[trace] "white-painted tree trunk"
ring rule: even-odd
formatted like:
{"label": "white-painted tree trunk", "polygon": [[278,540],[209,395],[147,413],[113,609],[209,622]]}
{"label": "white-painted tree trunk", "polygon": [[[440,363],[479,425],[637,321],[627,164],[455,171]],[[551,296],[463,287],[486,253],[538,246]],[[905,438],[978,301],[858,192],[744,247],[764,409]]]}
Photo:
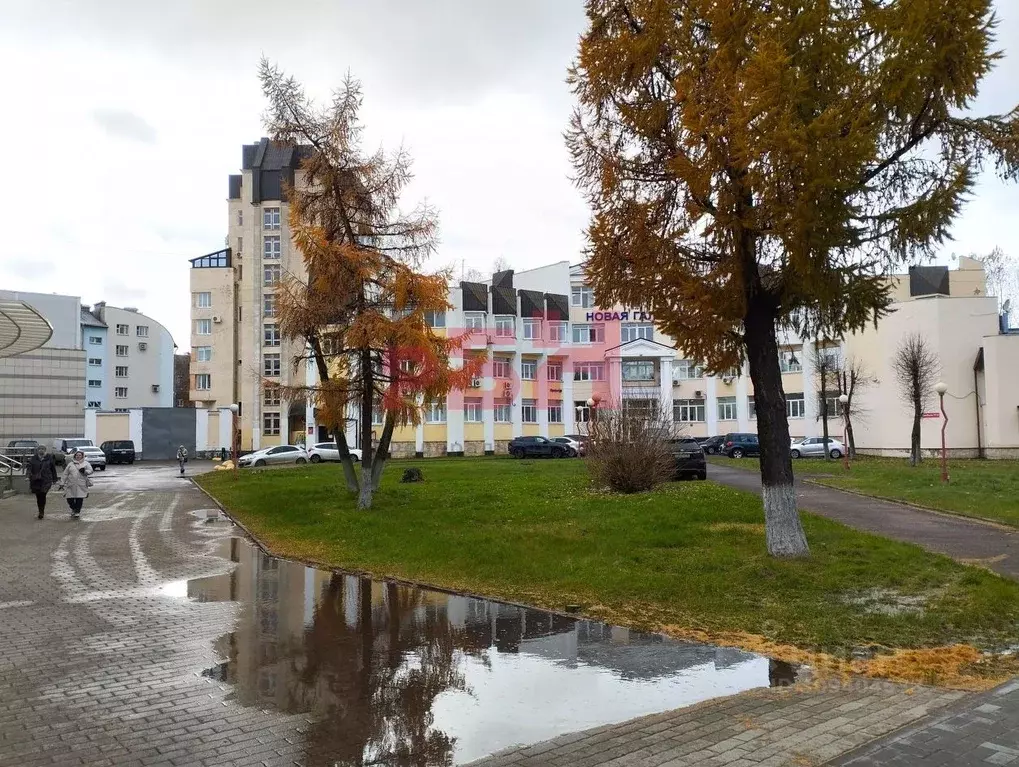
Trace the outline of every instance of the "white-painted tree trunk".
{"label": "white-painted tree trunk", "polygon": [[769,554],[778,557],[797,557],[809,555],[809,549],[797,509],[795,488],[792,484],[773,486],[763,485],[762,496],[765,515],[766,537]]}

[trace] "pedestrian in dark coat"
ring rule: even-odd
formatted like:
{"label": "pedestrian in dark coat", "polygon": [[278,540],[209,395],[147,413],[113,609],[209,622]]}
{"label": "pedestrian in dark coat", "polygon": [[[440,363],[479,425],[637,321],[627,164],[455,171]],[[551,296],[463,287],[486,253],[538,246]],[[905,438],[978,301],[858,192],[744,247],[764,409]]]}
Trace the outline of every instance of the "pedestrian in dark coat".
{"label": "pedestrian in dark coat", "polygon": [[35,496],[37,501],[38,519],[43,519],[46,505],[47,494],[58,479],[54,458],[47,454],[44,446],[39,445],[32,456],[28,459],[27,470],[30,490]]}

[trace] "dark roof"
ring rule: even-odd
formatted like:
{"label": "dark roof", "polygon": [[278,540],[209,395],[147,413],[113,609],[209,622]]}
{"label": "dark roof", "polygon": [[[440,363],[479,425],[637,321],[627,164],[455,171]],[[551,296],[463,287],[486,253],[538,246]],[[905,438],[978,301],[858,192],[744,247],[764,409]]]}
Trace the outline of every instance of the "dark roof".
{"label": "dark roof", "polygon": [[108,327],[106,323],[101,320],[84,307],[81,307],[80,314],[80,321],[82,325],[90,327],[99,327],[104,328]]}
{"label": "dark roof", "polygon": [[243,175],[229,175],[228,199],[234,200],[239,198],[240,200],[241,194]]}
{"label": "dark roof", "polygon": [[264,137],[256,144],[244,145],[242,149],[242,168],[247,171],[256,168],[266,171],[293,170],[298,168],[301,160],[310,155],[312,147],[278,143]]}

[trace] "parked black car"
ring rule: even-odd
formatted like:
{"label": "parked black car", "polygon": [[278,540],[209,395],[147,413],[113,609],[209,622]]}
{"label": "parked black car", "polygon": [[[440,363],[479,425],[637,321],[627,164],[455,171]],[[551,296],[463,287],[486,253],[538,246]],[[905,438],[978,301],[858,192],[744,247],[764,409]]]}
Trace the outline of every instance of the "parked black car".
{"label": "parked black car", "polygon": [[675,462],[675,479],[680,479],[691,476],[699,480],[705,480],[707,476],[705,454],[698,441],[692,438],[671,439],[670,444]]}
{"label": "parked black car", "polygon": [[725,441],[725,438],[722,434],[710,437],[704,438],[697,440],[703,450],[706,454],[711,455],[720,453]]}
{"label": "parked black car", "polygon": [[510,441],[508,451],[510,455],[516,458],[533,457],[540,457],[565,458],[568,454],[567,445],[556,443],[547,438],[538,436],[520,436]]}
{"label": "parked black car", "polygon": [[133,464],[136,458],[135,446],[132,440],[116,440],[102,443],[100,447],[106,457],[107,464],[122,463]]}
{"label": "parked black car", "polygon": [[757,434],[745,433],[729,433],[724,436],[724,443],[721,450],[722,453],[731,458],[741,458],[745,456],[760,456],[760,446]]}

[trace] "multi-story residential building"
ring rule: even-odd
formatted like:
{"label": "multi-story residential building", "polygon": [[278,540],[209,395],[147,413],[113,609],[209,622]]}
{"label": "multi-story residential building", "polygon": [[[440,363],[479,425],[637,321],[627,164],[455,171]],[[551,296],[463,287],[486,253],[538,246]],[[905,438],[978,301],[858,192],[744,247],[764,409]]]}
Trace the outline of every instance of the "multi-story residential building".
{"label": "multi-story residential building", "polygon": [[87,306],[81,306],[81,347],[86,353],[86,370],[85,391],[86,407],[103,410],[109,406],[109,393],[107,384],[108,350],[108,329],[106,323],[95,315]]}
{"label": "multi-story residential building", "polygon": [[137,308],[116,308],[101,302],[95,305],[92,314],[105,324],[107,342],[103,403],[105,409],[124,411],[135,408],[173,406],[174,341],[168,330],[156,320],[139,312]]}
{"label": "multi-story residential building", "polygon": [[[757,430],[753,386],[745,367],[710,376],[703,363],[684,354],[641,307],[599,306],[580,266],[563,261],[527,271],[498,273],[485,283],[463,282],[449,290],[449,311],[429,318],[438,334],[465,334],[463,353],[484,357],[483,373],[467,391],[451,392],[446,401],[426,404],[420,425],[396,430],[391,448],[395,456],[501,452],[516,434],[554,436],[582,432],[590,413],[589,400],[606,407],[619,402],[655,401],[672,413],[678,430],[695,437]],[[956,453],[996,456],[1019,454],[1019,387],[1008,386],[1019,374],[1019,336],[1000,331],[995,298],[986,296],[985,278],[979,261],[962,259],[958,270],[924,266],[893,278],[894,312],[874,329],[839,340],[803,339],[788,331],[780,333],[780,359],[791,436],[804,437],[821,434],[820,415],[827,401],[831,433],[842,433],[837,391],[821,391],[815,363],[826,355],[834,360],[859,359],[879,383],[859,392],[854,425],[857,446],[875,452],[899,452],[908,448],[910,414],[899,404],[889,362],[903,334],[922,330],[941,359],[951,398],[956,413],[951,429]],[[227,249],[191,260],[192,349],[191,396],[197,406],[214,408],[239,403],[242,448],[255,449],[281,443],[325,440],[328,431],[309,404],[284,402],[272,384],[315,385],[314,365],[292,365],[298,349],[281,339],[275,320],[275,286],[282,273],[305,274],[302,260],[289,238],[284,184],[299,182],[299,151],[263,141],[242,148],[242,173],[229,178]],[[928,418],[924,428],[924,448],[940,445],[937,421]],[[356,412],[347,421],[347,441],[356,446],[359,434]]]}

